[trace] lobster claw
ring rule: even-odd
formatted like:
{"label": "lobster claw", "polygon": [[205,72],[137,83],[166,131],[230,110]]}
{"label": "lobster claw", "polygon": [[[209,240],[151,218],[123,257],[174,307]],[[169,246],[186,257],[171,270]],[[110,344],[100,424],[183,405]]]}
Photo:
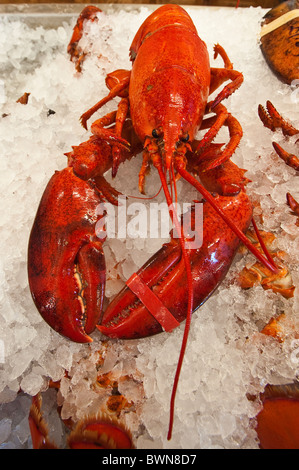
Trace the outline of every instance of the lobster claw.
{"label": "lobster claw", "polygon": [[[131,339],[149,336],[165,330],[165,315],[173,317],[172,325],[178,326],[186,317],[188,298],[186,271],[179,240],[172,237],[171,241],[163,246],[137,273],[137,277],[152,291],[153,300],[157,297],[163,306],[162,322],[149,309],[138,295],[132,291],[131,287],[125,286],[113,300],[104,313],[101,324],[96,327],[105,335],[112,338]],[[223,280],[233,260],[240,243],[239,239],[217,214],[208,202],[203,202],[203,223],[195,222],[196,211],[193,209],[184,216],[184,231],[188,227],[201,230],[204,235],[201,246],[187,250],[190,261],[193,281],[193,311],[205,302]],[[238,195],[230,196],[217,196],[217,204],[235,220],[241,231],[246,232],[252,217],[252,209],[249,199],[244,191],[240,191]],[[130,280],[126,283],[130,286]]]}
{"label": "lobster claw", "polygon": [[45,320],[54,330],[76,342],[91,342],[92,340],[88,335],[93,331],[99,319],[102,309],[105,285],[105,261],[102,249],[102,241],[98,239],[95,233],[95,226],[99,218],[97,214],[97,207],[101,202],[100,195],[90,182],[84,181],[76,176],[70,166],[61,171],[57,171],[50,180],[42,197],[31,232],[28,251],[28,266],[29,284],[32,296],[37,308]]}

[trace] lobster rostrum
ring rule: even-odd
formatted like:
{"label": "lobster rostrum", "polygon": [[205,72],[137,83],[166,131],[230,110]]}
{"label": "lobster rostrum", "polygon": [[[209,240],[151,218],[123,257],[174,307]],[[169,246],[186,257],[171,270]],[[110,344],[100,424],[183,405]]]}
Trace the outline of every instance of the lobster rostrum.
{"label": "lobster rostrum", "polygon": [[[224,49],[219,44],[214,47],[215,58],[220,55],[224,63],[224,68],[211,68],[206,45],[199,37],[190,16],[180,6],[168,4],[159,8],[146,19],[133,40],[130,50],[132,71],[117,70],[106,77],[109,94],[82,115],[81,122],[86,128],[88,119],[106,103],[116,97],[121,97],[117,110],[98,119],[91,125],[92,137],[68,153],[68,167],[54,174],[43,195],[30,236],[28,260],[29,282],[35,304],[45,320],[58,332],[74,341],[91,342],[90,334],[96,325],[103,334],[112,338],[140,338],[166,330],[170,331],[187,318],[171,403],[170,439],[175,393],[189,330],[192,312],[208,299],[226,275],[241,241],[272,271],[277,270],[270,255],[265,256],[253,246],[244,234],[252,221],[252,207],[244,188],[248,181],[244,176],[245,172],[229,160],[242,138],[242,127],[221,102],[228,97],[242,84],[243,75],[234,69]],[[97,212],[97,205],[105,199],[116,204],[117,193],[105,180],[104,173],[111,168],[114,178],[121,163],[143,150],[143,158],[139,178],[139,191],[145,193],[145,178],[151,165],[157,170],[175,229],[181,236],[172,238],[128,281],[126,286],[102,314],[105,283],[105,262],[102,249],[102,242],[94,231],[100,216]],[[176,200],[176,182],[181,177],[195,187],[203,197],[203,242],[200,248],[189,248],[188,227],[194,227],[195,208],[183,216],[182,230],[174,208]],[[84,58],[77,47],[83,18],[90,16],[95,19],[95,7],[87,7],[80,16],[68,49],[76,63],[81,65]],[[229,140],[225,147],[212,142],[223,125],[229,129]],[[229,81],[210,102],[208,97],[227,81]],[[202,139],[196,140],[198,130],[205,130]]]}

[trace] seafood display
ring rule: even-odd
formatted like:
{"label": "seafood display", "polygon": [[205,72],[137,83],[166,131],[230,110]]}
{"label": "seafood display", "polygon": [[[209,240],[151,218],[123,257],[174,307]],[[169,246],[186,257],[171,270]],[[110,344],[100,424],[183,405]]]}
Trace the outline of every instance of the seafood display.
{"label": "seafood display", "polygon": [[[130,339],[145,337],[164,331],[171,332],[182,320],[187,319],[171,402],[171,412],[168,436],[172,434],[175,395],[186,346],[192,313],[207,299],[223,280],[242,241],[259,260],[274,274],[279,270],[268,251],[264,255],[244,236],[252,219],[252,208],[245,191],[246,179],[243,171],[229,160],[242,138],[242,127],[221,102],[226,99],[239,88],[243,81],[243,75],[235,70],[224,49],[218,43],[214,48],[214,57],[222,56],[224,68],[211,68],[205,43],[199,37],[190,16],[179,6],[170,4],[161,7],[151,14],[140,27],[130,47],[132,71],[116,70],[105,77],[110,93],[82,115],[80,119],[84,129],[92,115],[115,97],[121,97],[117,110],[98,119],[91,124],[92,139],[74,148],[69,155],[69,167],[53,175],[43,195],[30,236],[28,254],[28,268],[29,284],[33,299],[42,316],[54,330],[76,342],[90,342],[89,335],[96,327],[109,338]],[[143,161],[139,175],[139,191],[145,194],[145,177],[151,165],[157,170],[172,220],[179,235],[174,237],[126,282],[127,287],[120,292],[102,316],[103,301],[105,293],[105,264],[101,241],[97,240],[97,209],[103,200],[112,203],[114,190],[108,187],[103,175],[111,165],[113,178],[117,176],[120,163],[136,154],[136,135],[143,147]],[[184,214],[181,228],[174,207],[178,203],[176,185],[177,177],[185,179],[205,198],[202,230],[203,242],[190,249],[190,231],[198,226],[194,207],[188,216]],[[80,68],[83,60],[76,46],[83,30],[82,18],[94,21],[96,8],[88,6],[82,12],[75,27],[68,49]],[[229,129],[229,141],[223,150],[211,143],[224,125]],[[127,121],[132,127],[133,136],[124,139]],[[201,140],[195,143],[195,134],[202,129],[206,130]],[[216,91],[216,97],[208,102],[208,97]],[[225,81],[230,81],[219,92],[218,89]],[[207,189],[218,194],[213,197]],[[199,174],[200,181],[191,174]],[[170,182],[170,190],[166,179],[167,175]]]}

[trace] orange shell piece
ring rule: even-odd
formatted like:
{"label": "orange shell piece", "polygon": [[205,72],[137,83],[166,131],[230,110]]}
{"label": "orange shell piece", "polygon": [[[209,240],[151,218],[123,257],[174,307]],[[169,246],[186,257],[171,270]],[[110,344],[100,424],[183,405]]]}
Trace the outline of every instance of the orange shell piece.
{"label": "orange shell piece", "polygon": [[257,425],[256,429],[260,442],[261,449],[299,449],[299,397],[298,384],[290,384],[279,386],[267,386],[263,398],[263,408],[257,417]]}

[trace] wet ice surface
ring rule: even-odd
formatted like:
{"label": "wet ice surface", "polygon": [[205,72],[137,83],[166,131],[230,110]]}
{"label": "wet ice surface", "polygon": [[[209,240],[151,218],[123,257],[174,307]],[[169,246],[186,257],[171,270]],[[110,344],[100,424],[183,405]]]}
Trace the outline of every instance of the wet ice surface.
{"label": "wet ice surface", "polygon": [[[120,391],[135,407],[124,415],[139,448],[257,448],[258,444],[253,421],[260,408],[259,400],[248,400],[248,396],[256,396],[267,383],[282,384],[294,381],[299,366],[294,358],[295,334],[291,330],[283,344],[259,332],[271,317],[283,312],[295,321],[298,310],[298,291],[291,301],[258,287],[243,292],[234,280],[236,275],[252,257],[243,258],[239,255],[222,286],[193,317],[188,345],[177,394],[173,438],[167,442],[170,397],[184,325],[171,333],[136,341],[108,341],[103,368],[97,371],[98,350],[102,349],[102,336],[97,332],[92,335],[94,342],[90,347],[73,344],[52,331],[41,318],[33,305],[27,283],[26,256],[29,233],[40,197],[54,170],[64,168],[66,161],[64,153],[90,136],[79,124],[78,116],[106,94],[104,76],[117,68],[129,68],[128,50],[135,32],[150,12],[143,6],[138,12],[119,12],[100,16],[98,24],[94,23],[89,34],[97,38],[92,53],[85,62],[82,74],[77,74],[65,51],[74,23],[62,25],[56,29],[29,28],[24,24],[1,18],[0,34],[2,47],[0,51],[1,151],[1,193],[0,321],[0,444],[2,448],[31,447],[27,417],[30,404],[30,396],[47,389],[49,379],[56,382],[62,378],[58,404],[63,404],[62,417],[78,419],[97,410],[111,391],[95,390],[94,383],[97,373],[111,372],[116,379],[127,376],[132,378],[119,384]],[[256,204],[261,204],[255,210],[256,215],[263,213],[264,229],[276,233],[278,247],[287,252],[286,262],[292,273],[294,284],[298,286],[298,227],[285,202],[285,193],[289,190],[299,200],[298,181],[294,170],[284,165],[273,152],[271,143],[274,139],[296,154],[295,139],[286,144],[280,131],[274,135],[259,122],[257,107],[268,99],[298,127],[297,91],[279,82],[265,64],[258,45],[259,23],[265,11],[259,8],[216,10],[188,8],[200,35],[206,41],[212,62],[213,44],[219,42],[226,50],[236,69],[243,72],[245,80],[242,86],[225,104],[242,124],[244,136],[233,160],[248,171],[246,176],[252,180],[248,192]],[[127,239],[122,246],[118,239],[105,247],[108,272],[107,293],[111,297],[120,289],[126,279],[153,253],[162,245],[160,240]],[[137,182],[141,159],[135,159],[121,167],[115,182],[117,189],[131,195],[138,195]],[[61,447],[64,441],[62,427],[56,415],[55,392],[49,389],[44,400],[52,436]],[[154,195],[160,185],[153,170],[147,181],[148,195]],[[197,196],[186,186],[179,189],[182,200],[190,201]],[[25,106],[15,102],[25,92],[31,92],[29,103]],[[115,108],[115,102],[102,109],[105,113]],[[227,137],[225,130],[217,140],[223,142]],[[214,65],[222,67],[220,58]],[[119,262],[119,271],[114,270]]]}

